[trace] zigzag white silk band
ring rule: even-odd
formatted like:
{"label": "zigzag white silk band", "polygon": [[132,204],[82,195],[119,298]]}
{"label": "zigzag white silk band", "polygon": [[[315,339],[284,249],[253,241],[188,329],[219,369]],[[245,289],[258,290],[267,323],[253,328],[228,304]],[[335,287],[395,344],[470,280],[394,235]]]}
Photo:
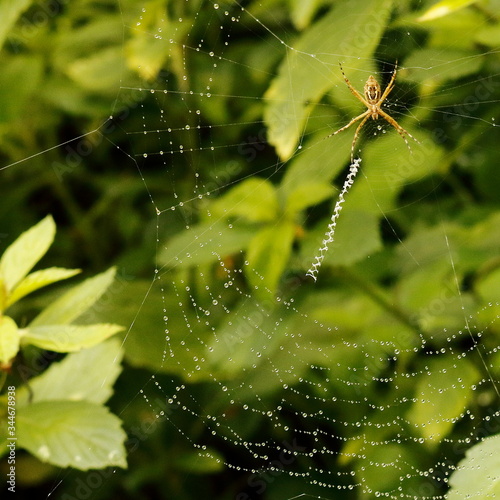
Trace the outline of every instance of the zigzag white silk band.
{"label": "zigzag white silk band", "polygon": [[317,254],[314,258],[315,260],[305,275],[312,277],[316,282],[318,273],[325,255],[328,249],[328,247],[334,240],[334,236],[338,217],[339,217],[345,198],[344,198],[352,186],[360,165],[361,159],[357,157],[351,165],[341,192],[335,205],[330,224],[329,224],[323,240],[322,241],[322,245],[319,249]]}

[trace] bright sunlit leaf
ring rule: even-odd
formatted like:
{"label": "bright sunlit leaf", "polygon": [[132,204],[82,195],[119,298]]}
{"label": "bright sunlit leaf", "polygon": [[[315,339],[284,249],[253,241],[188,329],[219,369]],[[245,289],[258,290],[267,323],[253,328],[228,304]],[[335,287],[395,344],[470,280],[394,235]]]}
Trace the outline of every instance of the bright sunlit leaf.
{"label": "bright sunlit leaf", "polygon": [[72,467],[80,470],[97,469],[112,466],[127,467],[124,443],[126,435],[121,426],[121,421],[105,407],[84,401],[45,401],[22,406],[17,409],[17,445],[29,451],[43,462],[47,462],[62,467]]}
{"label": "bright sunlit leaf", "polygon": [[461,500],[465,499],[486,500],[500,497],[500,434],[488,437],[471,448],[466,452],[466,456],[458,465],[455,471],[452,475],[449,481],[451,488],[446,496],[446,500]]}
{"label": "bright sunlit leaf", "polygon": [[28,294],[43,287],[61,280],[67,279],[77,274],[81,271],[77,269],[48,268],[31,273],[18,284],[8,298],[7,302],[7,306],[9,306]]}
{"label": "bright sunlit leaf", "polygon": [[466,7],[474,3],[477,3],[478,0],[441,0],[426,11],[417,21],[427,21],[443,17],[452,13],[453,12]]}
{"label": "bright sunlit leaf", "polygon": [[0,364],[8,365],[11,359],[15,357],[19,349],[20,341],[20,336],[18,328],[14,320],[7,316],[0,316]]}
{"label": "bright sunlit leaf", "polygon": [[31,344],[41,348],[57,352],[71,352],[78,351],[83,348],[90,347],[104,340],[118,332],[124,329],[122,326],[110,324],[94,324],[85,326],[75,325],[51,325],[30,327],[21,330],[22,340],[24,344]]}
{"label": "bright sunlit leaf", "polygon": [[0,260],[0,279],[3,283],[6,291],[10,293],[13,289],[27,274],[39,260],[43,257],[53,241],[56,229],[55,224],[51,216],[47,216],[41,221],[18,237],[5,251]]}
{"label": "bright sunlit leaf", "polygon": [[35,327],[47,325],[62,325],[70,323],[81,315],[95,304],[111,285],[115,277],[116,269],[111,267],[105,272],[88,279],[71,289],[58,299],[53,302],[46,308],[30,323],[30,327]]}

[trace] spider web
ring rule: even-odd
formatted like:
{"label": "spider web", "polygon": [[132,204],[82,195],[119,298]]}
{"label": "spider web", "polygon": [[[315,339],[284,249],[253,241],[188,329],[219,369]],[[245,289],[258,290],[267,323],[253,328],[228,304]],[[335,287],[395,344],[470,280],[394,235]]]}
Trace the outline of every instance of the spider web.
{"label": "spider web", "polygon": [[[480,220],[464,208],[461,226],[443,194],[459,182],[449,170],[454,162],[471,169],[484,162],[485,148],[495,152],[493,105],[498,108],[498,87],[493,76],[477,76],[475,68],[489,58],[493,69],[499,66],[497,50],[469,53],[455,40],[433,52],[424,48],[424,38],[412,12],[425,10],[421,2],[405,13],[394,12],[389,2],[373,2],[371,17],[348,43],[332,49],[331,40],[300,38],[272,4],[186,1],[183,16],[164,24],[151,22],[158,12],[154,2],[146,3],[131,30],[139,39],[171,44],[165,72],[152,84],[120,86],[116,112],[123,96],[133,96],[127,116],[115,115],[91,133],[116,146],[120,156],[136,168],[152,208],[149,218],[155,243],[154,276],[141,284],[130,284],[133,311],[123,343],[128,362],[138,370],[132,397],[121,409],[122,414],[137,406],[165,429],[170,442],[196,457],[200,472],[214,471],[225,478],[224,499],[445,498],[449,480],[468,448],[498,431],[498,305],[491,291],[499,280],[493,272],[473,292],[467,285],[467,275],[498,252],[498,212]],[[351,83],[361,91],[370,73],[387,85],[398,43],[412,45],[413,53],[401,62],[395,88],[384,109],[422,142],[408,146],[389,125],[369,121],[355,150],[363,157],[359,175],[346,192],[342,213],[333,208],[347,175],[353,127],[326,141],[322,139],[359,112],[358,104],[346,87],[337,66],[340,60]],[[195,471],[179,473],[179,498],[188,498]],[[154,54],[148,53],[135,69],[144,77],[154,64]],[[318,255],[331,214],[335,236]],[[306,271],[320,254],[317,284],[306,277]],[[352,7],[345,26],[357,26],[362,13]],[[391,16],[400,20],[404,28],[383,29]],[[244,40],[261,40],[257,50],[248,51]],[[156,437],[146,433],[141,445],[147,448]],[[64,491],[74,492],[74,482],[62,480]],[[461,143],[452,132],[459,126],[463,131]],[[488,181],[479,177],[484,192],[488,193]],[[469,147],[484,137],[485,146]],[[222,498],[215,490],[207,498]],[[355,54],[373,52],[369,58]]]}

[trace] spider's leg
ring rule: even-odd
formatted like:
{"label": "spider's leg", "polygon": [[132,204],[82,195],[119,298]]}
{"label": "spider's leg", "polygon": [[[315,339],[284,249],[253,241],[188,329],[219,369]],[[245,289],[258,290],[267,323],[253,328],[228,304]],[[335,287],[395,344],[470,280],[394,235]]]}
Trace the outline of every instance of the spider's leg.
{"label": "spider's leg", "polygon": [[378,102],[379,105],[381,105],[388,95],[392,90],[394,87],[394,81],[396,76],[397,70],[397,60],[390,80],[381,97]]}
{"label": "spider's leg", "polygon": [[359,100],[368,107],[370,106],[366,101],[362,95],[354,88],[346,76],[340,63],[339,62],[340,69],[344,78],[345,81],[352,94]]}
{"label": "spider's leg", "polygon": [[404,140],[409,149],[410,149],[409,143],[408,142],[406,138],[406,134],[407,135],[420,145],[420,142],[407,131],[397,123],[398,122],[385,112],[383,110],[379,110],[378,113],[381,116],[397,130],[399,134]]}
{"label": "spider's leg", "polygon": [[368,115],[372,112],[369,110],[365,111],[365,112],[354,118],[346,125],[334,132],[325,137],[324,139],[327,139],[339,133],[348,128],[354,123],[364,117],[368,118]]}
{"label": "spider's leg", "polygon": [[[354,136],[351,148],[351,164],[353,163],[354,151],[354,147],[358,137],[361,129],[370,116],[370,112],[368,109],[368,111],[364,113],[365,117],[364,118],[358,126],[354,135]],[[359,115],[362,116],[364,115]]]}

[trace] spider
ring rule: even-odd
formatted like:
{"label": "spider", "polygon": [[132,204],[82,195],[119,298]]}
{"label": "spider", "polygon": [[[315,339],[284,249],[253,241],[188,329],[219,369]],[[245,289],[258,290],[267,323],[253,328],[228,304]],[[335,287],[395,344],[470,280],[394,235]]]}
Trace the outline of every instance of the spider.
{"label": "spider", "polygon": [[325,137],[325,139],[329,138],[347,129],[354,123],[362,119],[355,132],[351,148],[351,164],[353,161],[354,151],[354,147],[362,127],[370,117],[375,121],[380,116],[383,118],[397,130],[399,134],[404,140],[409,149],[411,149],[406,138],[405,134],[420,144],[411,134],[402,127],[388,114],[382,110],[382,105],[387,97],[394,87],[394,82],[397,70],[397,62],[396,64],[389,83],[382,94],[381,87],[375,78],[370,75],[364,86],[364,97],[354,88],[346,76],[339,62],[340,69],[346,83],[352,94],[368,108],[365,112],[354,118],[345,126]]}

